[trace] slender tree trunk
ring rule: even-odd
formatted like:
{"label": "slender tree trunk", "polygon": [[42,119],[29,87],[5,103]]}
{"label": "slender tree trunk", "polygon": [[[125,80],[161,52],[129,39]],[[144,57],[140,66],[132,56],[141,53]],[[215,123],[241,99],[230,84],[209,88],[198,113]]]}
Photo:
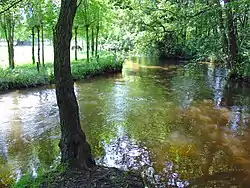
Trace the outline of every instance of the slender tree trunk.
{"label": "slender tree trunk", "polygon": [[41,26],[41,36],[42,50],[42,62],[43,68],[45,66],[44,57],[44,28],[42,23]]}
{"label": "slender tree trunk", "polygon": [[220,4],[220,0],[216,0],[217,2],[218,7],[219,5],[218,9],[219,23],[220,34],[222,49],[224,54],[228,54],[228,42],[227,42],[228,40],[226,34],[224,25],[223,16],[222,8]]}
{"label": "slender tree trunk", "polygon": [[234,61],[237,55],[238,51],[237,42],[237,38],[236,33],[237,33],[235,24],[233,18],[233,13],[231,7],[227,5],[232,1],[230,0],[224,0],[224,2],[226,6],[227,19],[228,33],[228,43],[229,55],[229,59],[230,67],[234,66],[232,64]]}
{"label": "slender tree trunk", "polygon": [[94,50],[95,48],[94,41],[95,43],[94,39],[95,41],[94,37],[95,39],[94,34],[94,29],[92,26],[91,31],[91,55],[94,56]]}
{"label": "slender tree trunk", "polygon": [[11,15],[10,31],[10,45],[11,59],[11,69],[14,69],[15,68],[14,59],[14,19]]}
{"label": "slender tree trunk", "polygon": [[99,30],[99,24],[96,28],[96,39],[95,43],[96,41],[95,46],[95,56],[97,59],[98,55],[98,44]]}
{"label": "slender tree trunk", "polygon": [[32,63],[35,64],[35,47],[34,49],[35,43],[35,27],[32,27]]}
{"label": "slender tree trunk", "polygon": [[96,32],[96,36],[95,51],[95,56],[98,60],[98,39],[99,35],[100,23],[100,11],[99,13],[100,10],[98,6],[97,17],[97,21]]}
{"label": "slender tree trunk", "polygon": [[37,30],[38,40],[38,49],[37,53],[38,57],[38,65],[40,66],[41,63],[40,58],[40,26],[37,26]]}
{"label": "slender tree trunk", "polygon": [[12,60],[13,56],[12,53],[12,49],[13,45],[11,45],[11,43],[10,39],[7,40],[8,52],[8,56],[9,64],[9,68],[14,69],[13,62],[13,58]]}
{"label": "slender tree trunk", "polygon": [[61,150],[61,162],[69,165],[69,167],[78,168],[82,168],[87,169],[92,168],[95,164],[91,154],[91,149],[89,145],[86,140],[86,137],[84,133],[81,128],[79,114],[79,108],[74,91],[73,80],[71,72],[70,61],[70,44],[72,36],[72,30],[74,17],[76,12],[77,4],[77,0],[61,0],[61,5],[59,17],[56,26],[54,38],[54,71],[56,87],[56,92],[57,102],[59,109],[61,132],[61,137],[59,146]]}
{"label": "slender tree trunk", "polygon": [[78,58],[77,57],[77,53],[78,49],[77,46],[78,48],[77,37],[78,32],[76,31],[78,31],[78,27],[76,25],[75,30],[75,58],[76,62]]}
{"label": "slender tree trunk", "polygon": [[89,64],[89,25],[86,25],[85,30],[86,28],[86,40],[87,50],[86,48],[87,54],[87,61]]}
{"label": "slender tree trunk", "polygon": [[14,67],[14,22],[13,18],[11,14],[7,15],[4,15],[4,19],[5,23],[4,28],[5,37],[7,42],[8,49],[8,53],[9,67],[12,69],[14,69],[15,65]]}

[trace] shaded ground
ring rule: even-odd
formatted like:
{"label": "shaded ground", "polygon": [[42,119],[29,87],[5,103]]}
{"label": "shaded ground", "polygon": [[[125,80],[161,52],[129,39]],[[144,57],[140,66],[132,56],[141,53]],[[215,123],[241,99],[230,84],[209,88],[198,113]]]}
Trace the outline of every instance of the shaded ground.
{"label": "shaded ground", "polygon": [[96,168],[91,171],[68,170],[62,173],[57,176],[50,182],[43,183],[41,187],[44,188],[48,188],[46,187],[53,188],[142,188],[146,186],[139,174],[137,174],[130,172],[122,171],[118,169],[98,166]]}

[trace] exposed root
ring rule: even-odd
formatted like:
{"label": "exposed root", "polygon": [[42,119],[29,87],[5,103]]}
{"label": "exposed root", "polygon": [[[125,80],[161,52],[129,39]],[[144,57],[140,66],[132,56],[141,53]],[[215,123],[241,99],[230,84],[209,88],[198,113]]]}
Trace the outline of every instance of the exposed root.
{"label": "exposed root", "polygon": [[79,188],[100,188],[98,187],[107,188],[143,188],[144,184],[142,179],[139,175],[129,172],[122,171],[118,169],[114,168],[110,168],[99,166],[95,166],[92,171],[80,170],[68,170],[62,173],[53,179],[53,181],[44,183],[42,187],[61,188],[59,187],[68,188],[72,188],[70,187]]}

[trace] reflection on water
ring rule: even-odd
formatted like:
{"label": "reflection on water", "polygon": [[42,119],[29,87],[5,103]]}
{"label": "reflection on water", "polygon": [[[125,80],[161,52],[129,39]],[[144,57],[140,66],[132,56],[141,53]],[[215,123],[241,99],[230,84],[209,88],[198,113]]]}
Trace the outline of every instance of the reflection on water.
{"label": "reflection on water", "polygon": [[[228,187],[232,185],[248,186],[250,178],[250,137],[249,120],[250,88],[247,84],[226,82],[227,70],[218,68],[203,64],[199,65],[189,64],[181,66],[174,62],[160,61],[144,58],[130,58],[125,65],[122,74],[75,83],[75,89],[79,103],[82,126],[92,147],[93,154],[99,164],[115,167],[126,170],[139,171],[142,175],[158,187],[183,187],[187,186],[202,187],[211,187],[216,185],[220,187]],[[60,136],[58,113],[54,89],[45,87],[33,89],[16,91],[0,95],[0,187],[11,183],[27,172],[36,175],[38,168],[49,169],[58,161],[59,152],[58,143]]]}

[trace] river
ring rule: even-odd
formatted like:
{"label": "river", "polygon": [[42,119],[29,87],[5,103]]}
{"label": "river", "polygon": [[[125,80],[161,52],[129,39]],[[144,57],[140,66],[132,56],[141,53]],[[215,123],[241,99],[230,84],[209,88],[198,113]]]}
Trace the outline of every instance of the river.
{"label": "river", "polygon": [[[245,83],[231,82],[226,81],[227,71],[222,68],[215,67],[211,64],[192,64],[180,65],[176,62],[162,61],[146,58],[129,58],[124,65],[123,72],[119,74],[91,79],[75,83],[75,90],[79,104],[82,127],[92,148],[92,152],[98,164],[122,169],[139,171],[145,177],[159,187],[173,186],[182,187],[189,185],[216,185],[228,187],[232,185],[249,185],[250,159],[250,131],[249,127],[250,97],[250,86]],[[58,144],[60,137],[59,119],[54,87],[52,86],[12,91],[0,95],[0,181],[5,182],[18,179],[22,174],[29,173],[36,175],[40,169],[49,169],[56,165],[60,159]]]}

